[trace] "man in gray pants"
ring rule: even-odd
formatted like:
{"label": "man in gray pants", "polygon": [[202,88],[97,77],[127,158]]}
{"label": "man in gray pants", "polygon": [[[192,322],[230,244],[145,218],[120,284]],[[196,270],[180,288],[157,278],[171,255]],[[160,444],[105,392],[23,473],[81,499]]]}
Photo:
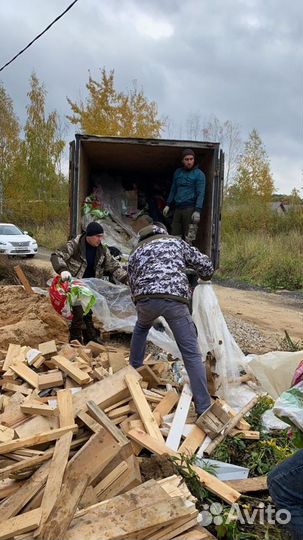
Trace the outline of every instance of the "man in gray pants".
{"label": "man in gray pants", "polygon": [[185,271],[187,267],[193,268],[201,280],[209,280],[213,273],[213,266],[209,257],[201,253],[194,247],[189,245],[182,240],[168,235],[166,228],[161,224],[154,224],[146,227],[139,232],[139,242],[137,247],[130,256],[128,268],[129,282],[138,317],[134,330],[131,342],[130,363],[135,369],[143,365],[147,334],[153,323],[159,316],[163,316],[166,320],[172,331],[182,356],[189,378],[196,410],[198,415],[202,414],[210,405],[211,401],[207,386],[206,373],[197,339],[197,331],[189,311],[189,285]]}

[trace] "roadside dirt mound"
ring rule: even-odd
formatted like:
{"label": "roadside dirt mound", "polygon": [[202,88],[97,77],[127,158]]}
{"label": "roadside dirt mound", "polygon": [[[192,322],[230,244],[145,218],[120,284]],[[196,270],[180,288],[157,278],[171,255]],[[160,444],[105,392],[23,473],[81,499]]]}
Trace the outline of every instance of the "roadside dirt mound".
{"label": "roadside dirt mound", "polygon": [[0,348],[6,349],[9,343],[24,344],[34,347],[44,341],[55,339],[61,341],[68,341],[67,323],[55,312],[50,302],[48,297],[38,294],[28,295],[21,286],[9,286],[0,286]]}

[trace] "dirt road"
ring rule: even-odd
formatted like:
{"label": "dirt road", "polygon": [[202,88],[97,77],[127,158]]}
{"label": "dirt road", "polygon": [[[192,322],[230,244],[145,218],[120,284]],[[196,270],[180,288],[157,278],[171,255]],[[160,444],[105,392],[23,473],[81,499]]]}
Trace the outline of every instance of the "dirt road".
{"label": "dirt road", "polygon": [[267,335],[278,335],[283,338],[284,330],[287,330],[291,337],[297,339],[303,339],[303,299],[290,297],[284,295],[259,291],[252,291],[242,290],[216,285],[215,290],[223,313],[228,313],[239,319],[244,320],[255,325]]}
{"label": "dirt road", "polygon": [[[280,294],[251,290],[243,290],[224,286],[216,284],[214,287],[223,313],[231,315],[240,321],[245,321],[256,326],[267,336],[274,336],[280,338],[284,336],[284,330],[287,330],[290,336],[296,340],[303,339],[303,295],[290,295]],[[52,268],[49,262],[49,254],[48,250],[42,248],[40,253],[30,262],[36,266]]]}

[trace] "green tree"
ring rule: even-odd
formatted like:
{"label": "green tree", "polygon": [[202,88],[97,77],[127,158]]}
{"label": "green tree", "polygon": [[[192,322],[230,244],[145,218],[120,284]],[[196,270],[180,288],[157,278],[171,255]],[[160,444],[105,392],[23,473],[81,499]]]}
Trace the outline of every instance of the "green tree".
{"label": "green tree", "polygon": [[270,201],[274,191],[274,183],[270,168],[270,163],[265,148],[257,131],[253,129],[249,136],[249,138],[244,147],[244,152],[240,159],[234,182],[230,189],[230,193],[233,197],[242,201],[249,202],[253,200],[258,200],[261,202],[266,202]]}
{"label": "green tree", "polygon": [[115,88],[114,69],[107,73],[104,67],[101,71],[101,76],[100,81],[96,81],[89,74],[89,80],[86,86],[88,93],[85,101],[82,100],[78,103],[66,98],[72,110],[73,115],[67,117],[72,124],[79,125],[82,132],[88,134],[93,134],[102,136],[140,137],[143,138],[158,138],[166,122],[158,117],[158,111],[156,103],[147,99],[144,94],[143,90],[138,90],[135,83],[129,92],[120,92]]}
{"label": "green tree", "polygon": [[60,163],[65,144],[60,136],[58,128],[58,116],[56,110],[47,115],[45,109],[46,91],[43,85],[39,81],[36,75],[33,73],[30,80],[30,89],[28,93],[29,103],[27,107],[27,118],[24,130],[25,135],[24,146],[24,151],[26,163],[26,173],[28,182],[29,194],[34,197],[46,202],[51,198],[57,197],[57,192],[62,180],[62,175],[59,173]]}
{"label": "green tree", "polygon": [[0,85],[0,215],[4,213],[5,209],[10,201],[6,201],[8,188],[13,182],[16,163],[16,156],[18,155],[20,148],[20,124],[15,114],[12,100],[5,90],[4,86]]}

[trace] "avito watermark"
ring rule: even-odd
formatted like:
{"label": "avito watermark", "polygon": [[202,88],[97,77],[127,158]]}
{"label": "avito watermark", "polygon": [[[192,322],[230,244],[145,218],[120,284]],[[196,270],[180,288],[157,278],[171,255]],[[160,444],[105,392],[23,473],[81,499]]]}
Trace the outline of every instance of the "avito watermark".
{"label": "avito watermark", "polygon": [[242,507],[236,503],[232,505],[227,513],[223,506],[219,503],[211,503],[210,505],[205,504],[201,513],[202,519],[201,525],[206,526],[211,524],[220,525],[224,523],[228,524],[235,521],[239,521],[240,524],[244,525],[257,523],[262,525],[266,524],[275,525],[273,524],[285,525],[289,523],[291,519],[291,513],[286,509],[281,509],[277,510],[273,505],[261,503],[256,508],[250,509]]}

